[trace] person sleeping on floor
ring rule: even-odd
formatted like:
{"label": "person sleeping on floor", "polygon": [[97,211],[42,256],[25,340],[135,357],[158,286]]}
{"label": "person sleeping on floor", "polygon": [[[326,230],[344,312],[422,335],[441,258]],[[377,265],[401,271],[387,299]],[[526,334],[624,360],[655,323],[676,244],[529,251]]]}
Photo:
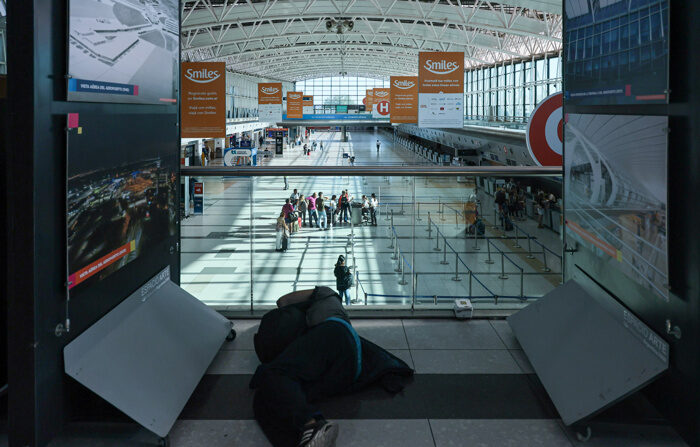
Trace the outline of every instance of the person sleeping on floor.
{"label": "person sleeping on floor", "polygon": [[255,390],[253,404],[255,417],[267,437],[274,447],[327,447],[334,446],[340,429],[336,423],[326,420],[314,402],[320,399],[354,392],[378,383],[387,391],[393,394],[402,391],[404,378],[412,376],[414,371],[404,362],[382,348],[358,335],[354,329],[337,293],[328,287],[319,286],[312,289],[288,293],[277,301],[277,308],[265,314],[254,337],[255,351],[261,363],[251,380],[250,388]]}

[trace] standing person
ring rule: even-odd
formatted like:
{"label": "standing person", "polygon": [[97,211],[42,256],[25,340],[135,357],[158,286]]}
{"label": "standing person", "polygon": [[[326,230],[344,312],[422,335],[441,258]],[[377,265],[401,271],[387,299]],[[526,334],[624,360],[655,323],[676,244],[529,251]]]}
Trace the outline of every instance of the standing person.
{"label": "standing person", "polygon": [[378,201],[374,193],[372,193],[371,196],[370,203],[371,223],[373,226],[377,226],[377,222],[376,215],[378,207],[379,206]]}
{"label": "standing person", "polygon": [[302,227],[308,225],[306,224],[307,208],[307,202],[303,195],[300,195],[298,207],[297,208],[301,215],[302,223]]}
{"label": "standing person", "polygon": [[362,195],[361,202],[362,208],[361,206],[362,220],[365,221],[369,219],[370,209],[370,205],[369,201],[366,196],[367,195]]}
{"label": "standing person", "polygon": [[352,274],[349,269],[345,264],[345,257],[340,254],[334,269],[334,274],[336,278],[336,284],[341,300],[344,296],[346,305],[350,305],[351,301],[349,290],[352,285]]}
{"label": "standing person", "polygon": [[341,213],[340,218],[344,223],[347,223],[349,218],[350,208],[349,200],[347,191],[342,191],[339,201],[340,213]]}
{"label": "standing person", "polygon": [[318,214],[318,226],[319,230],[327,230],[327,217],[325,209],[326,200],[325,199],[322,192],[319,192],[319,196],[316,200],[316,207]]}
{"label": "standing person", "polygon": [[285,176],[283,177],[284,181],[284,186],[283,190],[288,190],[289,186],[289,185],[288,181],[287,176]]}
{"label": "standing person", "polygon": [[[283,210],[279,216],[276,223],[276,246],[275,248],[277,252],[281,252],[286,251],[288,242],[289,228],[287,224],[285,214]],[[288,239],[286,243],[284,243],[284,239]]]}
{"label": "standing person", "polygon": [[332,197],[328,204],[329,211],[328,219],[329,217],[329,227],[331,227],[335,226],[336,221],[335,223],[336,218],[335,216],[337,212],[337,197],[336,195],[332,195]]}
{"label": "standing person", "polygon": [[381,144],[379,140],[378,141],[377,139],[376,144],[377,153],[379,153],[380,147]]}
{"label": "standing person", "polygon": [[290,199],[294,202],[298,201],[300,196],[297,189],[295,188],[293,191],[293,192],[290,197]]}
{"label": "standing person", "polygon": [[319,145],[320,151],[323,151],[323,142],[320,142]]}
{"label": "standing person", "polygon": [[313,192],[312,196],[307,197],[307,207],[309,215],[309,225],[312,229],[314,226],[314,221],[316,222],[316,226],[318,226],[318,213],[316,207],[317,194]]}
{"label": "standing person", "polygon": [[202,167],[206,166],[206,146],[203,146],[201,152],[201,165]]}

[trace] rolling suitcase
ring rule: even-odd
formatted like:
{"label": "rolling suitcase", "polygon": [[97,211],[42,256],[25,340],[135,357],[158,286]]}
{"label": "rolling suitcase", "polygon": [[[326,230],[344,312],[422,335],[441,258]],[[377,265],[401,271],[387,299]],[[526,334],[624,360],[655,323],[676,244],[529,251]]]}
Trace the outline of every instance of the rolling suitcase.
{"label": "rolling suitcase", "polygon": [[281,248],[282,252],[286,252],[286,251],[288,248],[289,244],[289,240],[288,236],[284,235],[283,234]]}

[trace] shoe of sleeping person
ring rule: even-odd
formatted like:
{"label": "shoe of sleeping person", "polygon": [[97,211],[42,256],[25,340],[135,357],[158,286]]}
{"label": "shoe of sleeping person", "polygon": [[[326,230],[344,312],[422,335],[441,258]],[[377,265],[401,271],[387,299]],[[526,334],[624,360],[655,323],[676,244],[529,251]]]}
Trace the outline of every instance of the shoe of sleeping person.
{"label": "shoe of sleeping person", "polygon": [[311,426],[307,428],[302,432],[298,446],[299,447],[334,447],[338,436],[339,428],[336,423],[320,419]]}

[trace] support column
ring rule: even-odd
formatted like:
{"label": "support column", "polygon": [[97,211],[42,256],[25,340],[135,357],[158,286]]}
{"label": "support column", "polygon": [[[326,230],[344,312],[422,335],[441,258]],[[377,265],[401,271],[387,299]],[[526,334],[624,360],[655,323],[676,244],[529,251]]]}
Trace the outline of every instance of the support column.
{"label": "support column", "polygon": [[348,141],[347,136],[347,126],[342,126],[341,129],[341,140],[342,142],[346,142]]}

